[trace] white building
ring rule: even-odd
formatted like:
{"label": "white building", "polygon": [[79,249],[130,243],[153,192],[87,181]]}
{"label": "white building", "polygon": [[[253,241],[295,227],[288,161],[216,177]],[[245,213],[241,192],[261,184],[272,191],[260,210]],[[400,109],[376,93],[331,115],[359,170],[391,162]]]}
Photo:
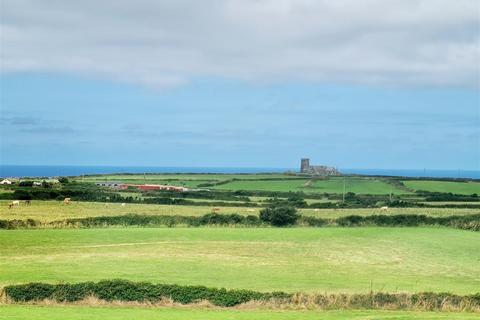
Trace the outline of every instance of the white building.
{"label": "white building", "polygon": [[11,185],[12,183],[13,182],[7,179],[3,179],[0,183],[2,185]]}

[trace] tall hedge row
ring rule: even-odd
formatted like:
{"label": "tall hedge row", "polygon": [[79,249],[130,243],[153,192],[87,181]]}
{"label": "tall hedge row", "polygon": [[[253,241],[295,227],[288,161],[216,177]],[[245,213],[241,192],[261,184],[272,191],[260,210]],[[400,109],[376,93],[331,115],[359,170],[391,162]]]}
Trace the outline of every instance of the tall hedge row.
{"label": "tall hedge row", "polygon": [[6,296],[14,301],[19,302],[40,301],[46,299],[54,300],[60,302],[72,302],[81,300],[91,296],[108,301],[127,301],[150,302],[157,302],[165,298],[171,299],[175,302],[185,304],[192,303],[203,300],[207,300],[218,306],[228,307],[233,306],[253,300],[262,301],[273,299],[288,299],[292,295],[282,292],[276,292],[266,293],[247,290],[231,290],[203,287],[205,286],[183,286],[177,285],[155,284],[143,282],[134,282],[123,280],[107,280],[98,282],[87,282],[71,284],[58,284],[32,283],[20,285],[12,285],[4,288]]}
{"label": "tall hedge row", "polygon": [[[212,213],[201,216],[159,215],[135,215],[105,216],[78,218],[68,219],[50,222],[41,222],[37,220],[30,219],[22,220],[0,220],[0,229],[42,228],[45,227],[73,227],[83,228],[117,226],[146,226],[144,227],[167,226],[171,227],[178,226],[190,226],[194,227],[203,226],[266,226],[269,224],[263,221],[257,216],[252,215],[246,216],[235,214],[223,214]],[[314,217],[302,216],[297,220],[296,225],[300,225],[313,227],[334,226],[350,227],[367,226],[402,227],[427,226],[443,226],[475,231],[480,231],[480,214],[461,216],[435,217],[423,215],[408,214],[400,214],[398,215],[377,215],[363,216],[353,215],[332,219],[326,219]]]}
{"label": "tall hedge row", "polygon": [[300,293],[293,294],[281,292],[272,292],[268,293],[249,290],[231,290],[211,288],[200,286],[183,286],[177,285],[155,284],[144,282],[134,282],[123,280],[105,280],[98,282],[88,282],[69,284],[30,283],[19,285],[11,285],[4,288],[5,295],[14,302],[38,302],[46,299],[61,302],[72,302],[79,301],[91,296],[107,301],[143,302],[154,303],[166,298],[182,304],[194,303],[203,300],[207,300],[216,306],[229,307],[252,301],[270,301],[297,304],[313,303],[318,306],[332,308],[357,308],[378,309],[383,308],[394,309],[445,310],[451,309],[470,311],[480,311],[480,293],[462,296],[449,293],[422,292],[413,294],[400,293],[371,292],[364,294],[329,294],[307,295]]}
{"label": "tall hedge row", "polygon": [[450,227],[476,231],[480,231],[480,214],[460,216],[434,217],[425,215],[405,214],[400,214],[396,215],[378,215],[362,216],[354,215],[338,218],[335,221],[338,226],[363,226],[367,225],[382,226],[404,226],[408,227],[417,226],[425,226],[434,225]]}

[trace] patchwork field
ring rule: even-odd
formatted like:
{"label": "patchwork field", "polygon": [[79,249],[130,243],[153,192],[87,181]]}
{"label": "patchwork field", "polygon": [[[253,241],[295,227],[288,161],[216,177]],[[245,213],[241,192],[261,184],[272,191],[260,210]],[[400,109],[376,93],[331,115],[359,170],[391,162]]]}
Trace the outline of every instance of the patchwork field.
{"label": "patchwork field", "polygon": [[[343,193],[344,178],[331,178],[324,180],[315,180],[311,181],[307,179],[303,180],[277,181],[236,181],[216,186],[217,189],[236,190],[263,191],[276,191],[280,192],[297,191],[302,191],[306,193]],[[352,192],[358,194],[404,194],[409,192],[399,189],[392,185],[378,179],[346,177],[345,180],[345,192]]]}
{"label": "patchwork field", "polygon": [[108,181],[116,181],[135,180],[142,182],[146,179],[147,181],[166,180],[186,180],[217,181],[221,181],[233,179],[251,180],[262,179],[296,179],[298,176],[276,173],[266,174],[148,174],[144,176],[143,174],[136,174],[128,175],[124,174],[112,175],[84,176],[86,177],[76,178],[81,181],[105,181],[105,178],[108,178]]}
{"label": "patchwork field", "polygon": [[77,179],[77,181],[90,182],[95,182],[116,181],[125,183],[140,184],[168,184],[195,188],[207,183],[215,183],[233,180],[233,181],[208,188],[223,190],[269,191],[282,192],[295,192],[302,191],[306,193],[342,193],[345,179],[345,191],[360,194],[405,194],[409,192],[386,182],[382,179],[377,178],[359,177],[332,177],[328,179],[324,179],[312,180],[308,178],[302,178],[298,176],[277,174],[180,174],[162,175],[115,175],[91,176]]}
{"label": "patchwork field", "polygon": [[271,310],[230,310],[208,309],[164,308],[114,307],[60,306],[40,306],[0,305],[0,319],[5,320],[43,319],[58,320],[68,319],[73,320],[87,319],[92,320],[120,320],[141,319],[145,320],[156,319],[181,320],[189,319],[202,320],[297,320],[315,320],[319,319],[326,320],[342,320],[346,319],[359,320],[433,320],[455,320],[460,319],[469,320],[478,319],[478,315],[465,313],[384,311],[368,311],[364,310],[354,311],[322,311],[302,310],[298,311],[290,310],[275,311]]}
{"label": "patchwork field", "polygon": [[37,281],[46,282],[75,282],[117,278],[158,283],[172,283],[184,285],[198,284],[212,287],[243,288],[264,291],[282,290],[289,292],[367,292],[372,289],[392,292],[445,291],[461,294],[476,293],[480,285],[480,270],[478,266],[480,259],[480,233],[446,228],[373,228],[159,228],[4,230],[0,232],[0,285]]}
{"label": "patchwork field", "polygon": [[[265,292],[277,291],[313,293],[367,293],[372,290],[392,293],[447,292],[462,295],[478,293],[480,286],[480,232],[438,227],[307,227],[303,225],[289,228],[233,227],[163,227],[151,228],[129,227],[90,228],[78,229],[57,224],[58,229],[32,229],[0,230],[0,286],[32,282],[69,283],[115,279],[184,285],[200,285],[214,288],[247,289]],[[111,304],[105,305],[98,301],[85,305],[30,305],[0,304],[0,319],[133,319],[239,319],[370,319],[475,319],[479,314],[468,313],[367,310],[284,310],[276,305],[273,310],[259,305],[239,306],[228,309],[195,305],[153,307]],[[322,180],[312,180],[278,174],[250,175],[188,175],[146,175],[115,175],[79,178],[84,184],[55,185],[44,190],[78,189],[101,193],[109,190],[85,184],[105,180],[141,184],[145,183],[182,185],[194,188],[206,183],[227,182],[207,188],[216,189],[221,198],[230,191],[301,191],[310,195],[305,197],[306,203],[341,201],[339,196],[315,200],[313,193],[342,193],[344,180],[338,177]],[[0,220],[32,219],[44,222],[74,218],[126,215],[130,214],[200,216],[213,212],[213,205],[160,205],[140,203],[132,204],[72,201],[69,206],[54,200],[33,200],[29,206],[24,203],[11,209],[7,206],[15,198],[3,193],[5,200],[0,200]],[[394,200],[425,202],[425,196],[410,193],[415,190],[443,191],[464,194],[478,193],[478,183],[434,181],[405,181],[405,188],[388,178],[347,177],[344,191],[358,194],[387,195],[391,192],[397,195]],[[297,209],[302,215],[326,218],[349,216],[415,214],[439,217],[480,214],[480,209],[456,208],[389,208],[386,212],[379,208],[388,197],[375,196],[373,202],[361,203],[363,208],[339,209]],[[242,207],[240,198],[230,197],[227,205],[214,210],[221,214],[258,215],[261,207]],[[459,197],[458,201],[429,202],[430,205],[476,205],[475,200],[464,201]],[[266,205],[270,195],[250,196],[250,203]],[[152,195],[138,192],[118,192],[122,196],[143,199]],[[196,202],[218,201],[208,197],[187,199]],[[0,192],[13,192],[14,188],[2,187]],[[31,188],[32,195],[42,189]],[[350,200],[369,199],[365,196]],[[106,199],[99,196],[97,202]],[[52,199],[64,197],[56,195]]]}
{"label": "patchwork field", "polygon": [[431,181],[411,180],[403,181],[404,185],[413,190],[421,190],[433,192],[448,192],[456,194],[461,194],[470,195],[475,193],[480,195],[480,182],[461,182],[439,181]]}
{"label": "patchwork field", "polygon": [[[12,209],[7,208],[10,201],[0,201],[0,219],[33,219],[41,221],[52,221],[70,218],[92,217],[99,216],[114,216],[130,214],[153,215],[171,215],[200,216],[212,212],[212,207],[204,206],[166,205],[144,204],[127,204],[124,207],[119,203],[79,202],[75,201],[68,205],[64,205],[62,201],[32,201],[30,206],[21,205]],[[299,209],[299,212],[305,215],[326,218],[334,218],[351,215],[359,215],[363,216],[375,214],[385,214],[389,215],[398,214],[421,214],[433,216],[443,216],[476,214],[480,213],[480,209],[435,208],[391,208],[386,212],[382,211],[378,208],[361,208],[357,209]],[[223,214],[258,215],[260,208],[236,207],[221,207],[218,212]]]}

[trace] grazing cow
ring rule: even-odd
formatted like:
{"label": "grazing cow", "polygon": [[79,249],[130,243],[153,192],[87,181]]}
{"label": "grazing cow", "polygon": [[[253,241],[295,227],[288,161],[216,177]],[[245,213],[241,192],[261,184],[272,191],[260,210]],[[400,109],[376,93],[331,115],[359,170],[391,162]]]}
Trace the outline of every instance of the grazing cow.
{"label": "grazing cow", "polygon": [[69,205],[71,201],[71,198],[65,198],[63,202],[64,204]]}
{"label": "grazing cow", "polygon": [[124,207],[126,206],[126,203],[121,203],[121,206]]}
{"label": "grazing cow", "polygon": [[388,206],[384,206],[379,209],[382,211],[388,211],[389,207],[388,209]]}

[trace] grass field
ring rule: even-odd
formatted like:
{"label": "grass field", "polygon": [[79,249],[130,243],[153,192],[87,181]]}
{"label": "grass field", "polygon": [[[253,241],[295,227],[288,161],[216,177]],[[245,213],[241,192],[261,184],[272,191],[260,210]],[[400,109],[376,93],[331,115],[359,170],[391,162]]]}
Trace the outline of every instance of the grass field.
{"label": "grass field", "polygon": [[[234,179],[238,180],[217,186],[213,188],[224,190],[270,191],[285,192],[293,192],[302,191],[308,193],[343,193],[344,178],[340,177],[333,177],[325,180],[321,179],[310,182],[308,178],[302,179],[297,176],[284,175],[280,174],[247,174],[243,175],[235,174],[188,174],[160,175],[148,175],[144,177],[143,175],[111,175],[80,178],[76,180],[85,182],[112,181],[117,181],[127,183],[139,184],[150,183],[178,185],[194,188],[203,183],[212,182],[219,182]],[[346,177],[345,182],[346,192],[353,192],[359,194],[394,194],[403,194],[408,193],[407,191],[397,188],[379,179],[373,178],[351,177]],[[281,180],[264,180],[266,179],[283,179]]]}
{"label": "grass field", "polygon": [[406,181],[402,181],[409,189],[416,190],[423,190],[433,192],[450,192],[456,194],[463,194],[470,195],[475,193],[480,195],[480,182],[460,182],[438,181],[431,181],[411,180]]}
{"label": "grass field", "polygon": [[[123,207],[118,203],[80,202],[75,201],[68,205],[64,205],[62,201],[32,201],[30,206],[21,205],[12,209],[7,208],[10,201],[0,201],[0,219],[25,219],[30,218],[42,221],[49,221],[60,220],[68,218],[100,216],[107,216],[133,214],[158,215],[175,215],[198,216],[212,212],[212,207],[206,206],[161,205],[147,204],[127,204]],[[221,207],[219,213],[227,214],[236,213],[246,215],[251,214],[258,215],[260,208],[232,207]]]}
{"label": "grass field", "polygon": [[210,182],[219,182],[234,179],[248,180],[269,179],[299,179],[296,176],[280,174],[154,174],[145,176],[141,174],[133,175],[123,175],[118,175],[89,176],[81,178],[76,178],[77,181],[92,182],[117,181],[127,183],[142,184],[147,183],[154,184],[161,184],[184,185],[190,187],[196,187],[198,184]]}
{"label": "grass field", "polygon": [[113,319],[117,320],[136,319],[146,320],[155,319],[182,320],[190,319],[199,320],[298,320],[342,320],[346,319],[359,320],[433,320],[461,319],[468,320],[478,319],[478,314],[439,312],[417,312],[365,310],[352,311],[348,310],[336,311],[325,311],[303,310],[299,311],[287,310],[280,311],[264,310],[228,310],[214,309],[158,308],[152,307],[148,308],[130,307],[98,307],[76,306],[0,305],[0,320],[41,319],[60,320],[68,319],[73,320],[87,319],[92,320],[108,320]]}
{"label": "grass field", "polygon": [[[344,180],[341,178],[331,178],[324,180],[315,180],[310,184],[306,183],[310,180],[271,181],[251,180],[253,181],[236,181],[216,186],[215,189],[234,190],[263,191],[293,192],[302,191],[306,193],[342,193]],[[397,188],[383,181],[377,179],[363,178],[358,178],[346,177],[345,191],[360,194],[390,194],[391,191],[394,194],[404,194],[408,192]]]}
{"label": "grass field", "polygon": [[[118,203],[110,203],[108,204],[96,202],[73,202],[69,205],[64,205],[62,201],[32,201],[30,206],[21,205],[12,209],[7,208],[10,201],[0,201],[0,219],[27,219],[29,218],[42,221],[52,221],[70,218],[101,216],[111,216],[131,214],[158,215],[174,215],[197,216],[203,215],[212,212],[212,207],[204,206],[164,205],[144,204],[127,204],[124,208]],[[433,216],[443,216],[476,214],[480,213],[480,209],[425,208],[391,208],[388,212],[384,212],[377,208],[364,208],[360,209],[299,209],[301,213],[308,216],[313,216],[325,218],[333,218],[351,215],[394,214],[423,214]],[[221,207],[218,212],[224,214],[236,213],[242,215],[258,215],[260,208],[234,207]]]}
{"label": "grass field", "polygon": [[105,181],[106,177],[110,181],[123,181],[124,179],[139,180],[174,180],[172,179],[181,180],[218,180],[218,181],[234,179],[281,179],[298,178],[297,176],[281,174],[282,173],[274,173],[270,174],[147,174],[144,178],[144,174],[140,174],[124,175],[126,174],[112,175],[86,176],[82,178],[77,178],[78,180],[89,181]]}
{"label": "grass field", "polygon": [[450,292],[464,294],[477,292],[480,286],[479,251],[480,233],[444,228],[373,228],[188,228],[147,228],[6,230],[0,231],[0,285],[37,281],[46,282],[74,282],[118,278],[159,283],[174,283],[184,285],[196,284],[214,287],[244,288],[262,291],[282,290],[290,292],[366,292],[370,290],[417,292],[421,291]]}

